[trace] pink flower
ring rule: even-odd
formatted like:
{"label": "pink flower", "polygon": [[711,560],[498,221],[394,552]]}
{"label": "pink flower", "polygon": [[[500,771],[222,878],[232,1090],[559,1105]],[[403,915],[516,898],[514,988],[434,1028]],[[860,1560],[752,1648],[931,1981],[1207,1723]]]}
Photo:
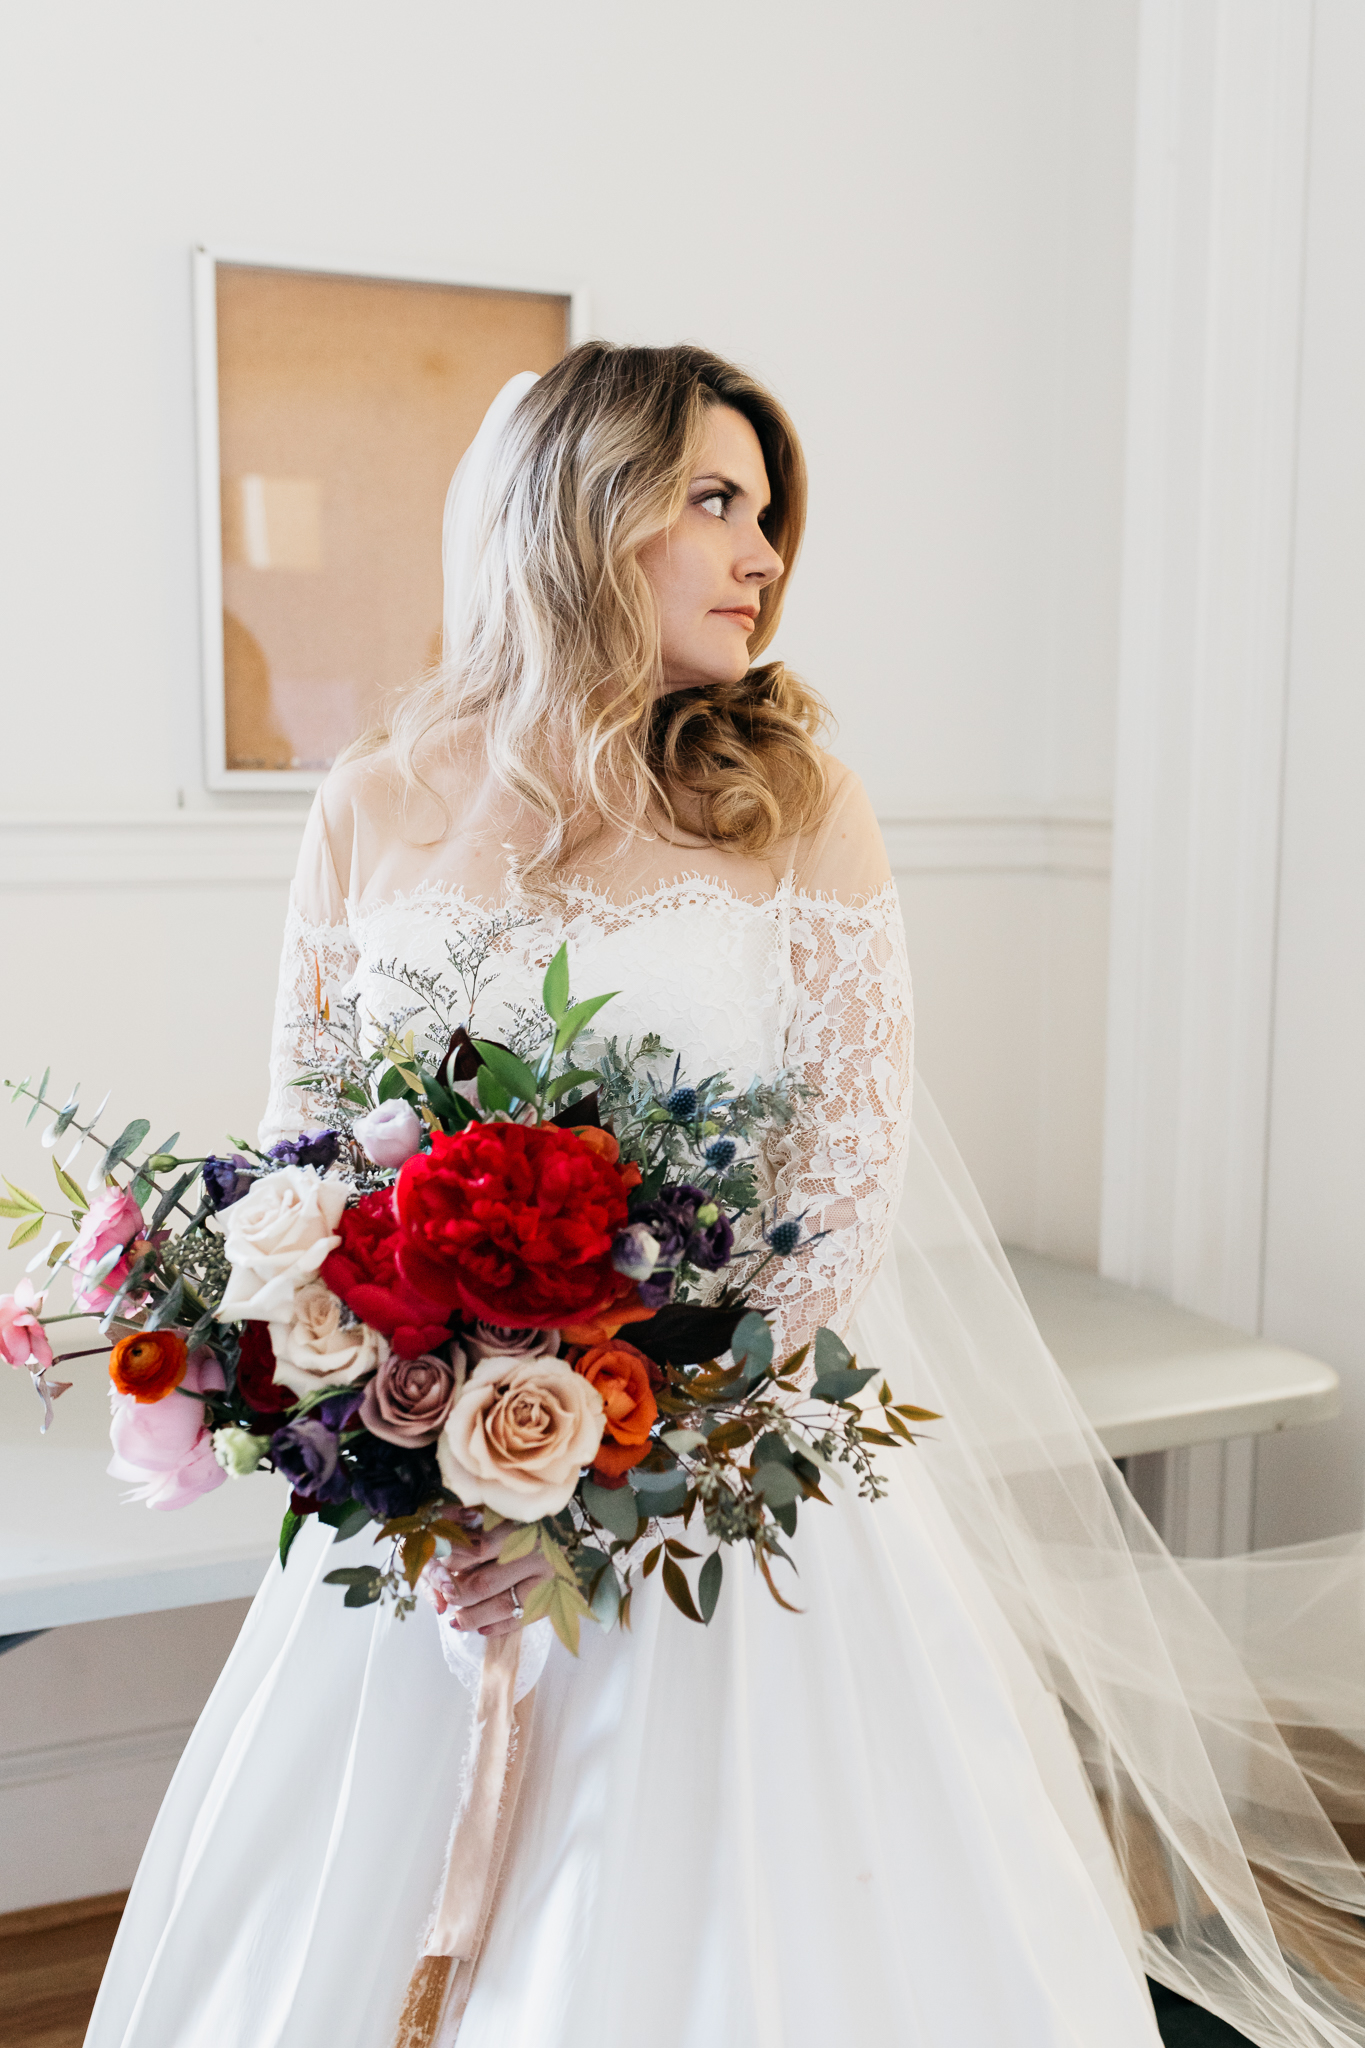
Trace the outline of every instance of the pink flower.
{"label": "pink flower", "polygon": [[[108,1187],[91,1205],[68,1257],[70,1266],[80,1275],[93,1269],[114,1249],[124,1249],[142,1232],[144,1216],[128,1190]],[[75,1308],[99,1314],[112,1303],[127,1277],[130,1263],[125,1255],[101,1279],[75,1292]]]}
{"label": "pink flower", "polygon": [[39,1319],[45,1296],[35,1291],[31,1282],[26,1278],[21,1280],[12,1295],[0,1296],[0,1354],[14,1367],[30,1366],[41,1369],[53,1364],[53,1352]]}
{"label": "pink flower", "polygon": [[224,1390],[223,1368],[211,1350],[191,1352],[181,1386],[161,1402],[140,1404],[133,1395],[111,1394],[111,1437],[114,1453],[107,1470],[111,1477],[135,1483],[130,1498],[143,1500],[150,1509],[182,1508],[226,1481],[227,1473],[215,1458],[210,1430],[205,1426],[205,1406],[187,1395]]}

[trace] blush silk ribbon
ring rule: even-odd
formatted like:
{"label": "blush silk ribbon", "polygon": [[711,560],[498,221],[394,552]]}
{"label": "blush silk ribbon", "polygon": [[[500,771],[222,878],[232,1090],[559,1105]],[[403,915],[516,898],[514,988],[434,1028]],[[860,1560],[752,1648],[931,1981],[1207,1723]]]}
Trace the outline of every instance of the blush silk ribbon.
{"label": "blush silk ribbon", "polygon": [[522,1631],[487,1639],[460,1800],[450,1838],[440,1894],[421,1957],[412,1972],[393,2048],[434,2048],[438,2039],[453,2041],[467,2002],[497,1890],[522,1778],[534,1696],[514,1702]]}

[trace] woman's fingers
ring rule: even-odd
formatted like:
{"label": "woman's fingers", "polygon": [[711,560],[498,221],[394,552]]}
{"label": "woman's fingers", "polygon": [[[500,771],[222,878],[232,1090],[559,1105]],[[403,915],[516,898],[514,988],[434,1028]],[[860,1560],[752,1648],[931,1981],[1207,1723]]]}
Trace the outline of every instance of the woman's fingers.
{"label": "woman's fingers", "polygon": [[516,1619],[509,1596],[515,1590],[519,1601],[524,1599],[526,1590],[552,1576],[553,1569],[539,1553],[504,1564],[493,1561],[448,1574],[443,1586],[444,1606],[452,1625],[466,1631],[482,1629],[495,1622],[512,1624]]}

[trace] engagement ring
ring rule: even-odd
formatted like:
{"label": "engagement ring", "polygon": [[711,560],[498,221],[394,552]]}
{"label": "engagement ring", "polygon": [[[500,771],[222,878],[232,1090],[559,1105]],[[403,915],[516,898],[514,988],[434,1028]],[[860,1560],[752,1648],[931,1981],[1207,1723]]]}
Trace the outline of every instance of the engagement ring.
{"label": "engagement ring", "polygon": [[523,1615],[523,1604],[517,1591],[509,1588],[512,1604],[512,1615],[514,1619],[520,1620]]}

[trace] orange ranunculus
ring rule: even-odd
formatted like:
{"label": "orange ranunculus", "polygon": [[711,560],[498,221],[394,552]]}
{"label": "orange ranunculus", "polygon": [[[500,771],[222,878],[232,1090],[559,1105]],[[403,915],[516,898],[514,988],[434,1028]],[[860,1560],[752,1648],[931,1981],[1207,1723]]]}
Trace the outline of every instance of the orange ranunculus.
{"label": "orange ranunculus", "polygon": [[646,1455],[658,1410],[651,1384],[649,1361],[633,1346],[620,1340],[594,1345],[576,1360],[574,1369],[598,1389],[605,1406],[604,1437],[592,1464],[595,1475],[609,1479],[619,1479]]}
{"label": "orange ranunculus", "polygon": [[140,1403],[156,1402],[170,1394],[184,1378],[187,1364],[187,1347],[185,1339],[172,1330],[136,1332],[124,1337],[114,1346],[109,1367],[110,1377],[117,1392],[132,1396]]}
{"label": "orange ranunculus", "polygon": [[638,1186],[642,1179],[641,1168],[634,1162],[621,1163],[619,1143],[611,1132],[596,1126],[573,1126],[574,1133],[588,1148],[610,1164],[616,1166],[623,1185],[628,1189]]}
{"label": "orange ranunculus", "polygon": [[650,1318],[657,1312],[640,1301],[637,1287],[622,1276],[615,1276],[618,1290],[614,1297],[596,1309],[584,1320],[560,1326],[561,1343],[571,1345],[595,1346],[607,1343],[624,1326]]}

